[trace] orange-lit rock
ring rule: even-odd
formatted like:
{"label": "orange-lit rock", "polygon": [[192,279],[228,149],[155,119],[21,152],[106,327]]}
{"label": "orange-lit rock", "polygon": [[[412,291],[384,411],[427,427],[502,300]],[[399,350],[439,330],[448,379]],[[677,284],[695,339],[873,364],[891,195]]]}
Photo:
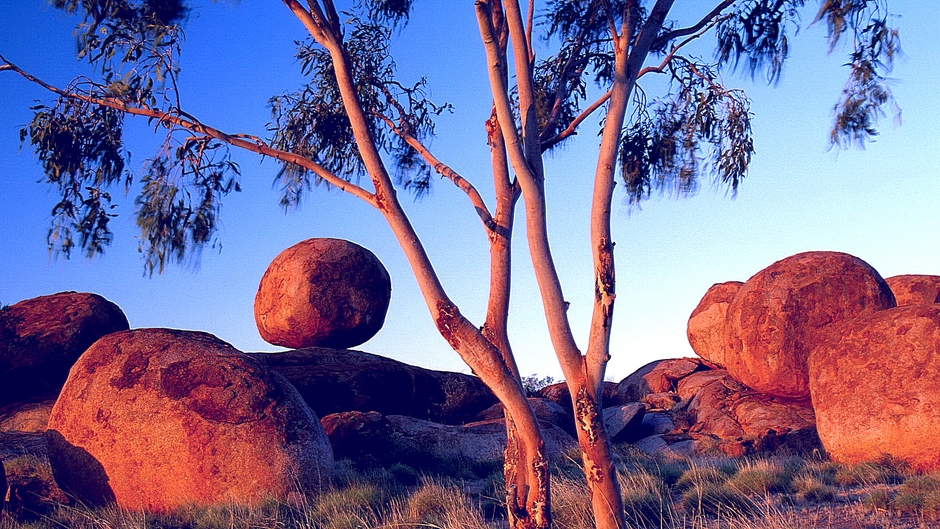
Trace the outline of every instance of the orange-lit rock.
{"label": "orange-lit rock", "polygon": [[96,294],[72,292],[63,292],[22,301],[0,311],[0,404],[26,401],[36,397],[55,398],[66,379],[69,369],[78,357],[99,338],[110,333],[128,329],[129,325],[126,317],[117,305]]}
{"label": "orange-lit rock", "polygon": [[725,358],[725,366],[733,377],[753,389],[771,395],[793,399],[807,399],[809,394],[806,360],[810,352],[823,338],[829,325],[896,306],[894,296],[881,276],[865,262],[848,254],[833,252],[807,252],[788,257],[760,271],[743,285],[728,308],[726,334],[728,348]]}
{"label": "orange-lit rock", "polygon": [[692,348],[698,356],[718,366],[724,366],[726,351],[725,330],[727,309],[736,294],[744,283],[737,281],[716,284],[710,287],[690,316],[687,326],[687,337]]}
{"label": "orange-lit rock", "polygon": [[937,436],[940,431],[940,305],[921,303],[878,312],[844,323],[830,333],[829,339],[815,348],[809,358],[809,381],[820,439],[827,452],[834,460],[847,463],[876,460],[885,454],[909,462],[916,470],[940,470],[940,446]]}
{"label": "orange-lit rock", "polygon": [[382,326],[389,306],[391,290],[390,278],[384,266],[372,252],[351,242],[338,239],[316,238],[303,241],[281,252],[271,263],[262,278],[255,298],[254,309],[255,320],[262,338],[272,344],[290,348],[317,347],[346,348],[362,344],[376,334]]}
{"label": "orange-lit rock", "polygon": [[895,296],[898,306],[902,306],[914,304],[927,304],[940,303],[940,276],[930,275],[901,275],[890,277],[885,279]]}
{"label": "orange-lit rock", "polygon": [[224,503],[255,504],[270,498],[286,498],[300,486],[315,488],[329,481],[333,463],[332,451],[319,421],[290,384],[260,363],[207,333],[158,329],[144,329],[111,334],[97,341],[75,364],[50,416],[47,433],[50,460],[57,483],[66,491],[92,506],[114,501],[121,507],[132,510],[165,511],[184,506]]}

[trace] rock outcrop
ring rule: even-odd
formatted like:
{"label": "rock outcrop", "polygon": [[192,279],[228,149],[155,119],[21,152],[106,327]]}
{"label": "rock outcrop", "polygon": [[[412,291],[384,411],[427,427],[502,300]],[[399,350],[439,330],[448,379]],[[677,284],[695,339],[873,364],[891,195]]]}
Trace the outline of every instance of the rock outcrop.
{"label": "rock outcrop", "polygon": [[111,334],[99,340],[77,360],[49,418],[47,437],[54,476],[63,490],[91,506],[111,502],[130,510],[167,511],[185,505],[203,505],[220,503],[253,504],[272,498],[286,498],[297,486],[316,487],[330,480],[333,462],[332,451],[319,421],[288,382],[262,364],[207,333],[158,329],[144,329]]}
{"label": "rock outcrop", "polygon": [[0,404],[29,401],[38,397],[55,398],[65,381],[70,368],[79,356],[100,337],[130,328],[127,319],[119,307],[97,294],[72,292],[63,292],[25,300],[0,310]]}
{"label": "rock outcrop", "polygon": [[747,386],[765,394],[791,399],[809,399],[809,389],[806,363],[809,352],[824,339],[828,326],[895,306],[894,296],[887,284],[875,270],[862,260],[847,254],[834,252],[806,252],[783,259],[760,271],[742,286],[727,309],[725,366],[733,377]]}
{"label": "rock outcrop", "polygon": [[[501,419],[470,423],[465,425],[445,425],[402,415],[383,415],[376,412],[346,412],[323,417],[322,422],[333,446],[337,458],[348,458],[364,465],[379,464],[385,466],[401,462],[419,469],[437,470],[491,465],[502,461],[506,440],[505,420]],[[571,436],[557,427],[543,425],[546,453],[550,460],[558,460],[564,452],[578,445]]]}
{"label": "rock outcrop", "polygon": [[744,283],[737,281],[714,284],[710,287],[690,316],[687,326],[687,338],[692,348],[698,356],[718,366],[725,367],[727,346],[726,339],[726,318],[728,307]]}
{"label": "rock outcrop", "polygon": [[[529,397],[528,401],[537,420],[546,425],[552,425],[560,428],[571,435],[575,435],[574,423],[572,413],[566,408],[550,399],[534,397]],[[502,403],[497,403],[476,415],[471,422],[478,422],[504,418],[505,416],[505,411]]]}
{"label": "rock outcrop", "polygon": [[55,403],[55,399],[34,399],[23,402],[19,402],[0,406],[0,432],[27,432],[32,433],[45,431],[52,408]]}
{"label": "rock outcrop", "polygon": [[383,325],[390,301],[391,285],[388,273],[378,258],[367,249],[346,240],[317,238],[305,240],[281,252],[272,262],[262,277],[254,303],[255,320],[262,338],[272,344],[290,348],[299,348],[316,346],[338,348],[352,347],[364,343],[377,333]]}
{"label": "rock outcrop", "polygon": [[814,349],[809,358],[809,381],[820,439],[827,452],[834,460],[847,463],[876,460],[886,454],[907,462],[916,469],[925,471],[940,470],[940,444],[936,441],[940,428],[940,304],[918,304],[881,311],[844,323],[830,333],[828,339]]}
{"label": "rock outcrop", "polygon": [[322,348],[308,348],[280,353],[248,353],[291,382],[318,416],[347,411],[376,411],[386,415],[405,415],[446,424],[459,424],[470,421],[476,414],[497,403],[497,399],[477,377],[458,373],[428,370],[376,355],[359,351]]}
{"label": "rock outcrop", "polygon": [[932,275],[900,275],[887,278],[885,280],[894,294],[897,302],[897,306],[904,306],[914,304],[929,304],[940,303],[940,276]]}
{"label": "rock outcrop", "polygon": [[695,359],[675,359],[654,362],[643,367],[623,380],[618,387],[624,396],[630,396],[646,409],[639,426],[618,441],[634,442],[640,450],[686,456],[719,452],[733,456],[772,450],[784,445],[796,451],[808,451],[819,447],[812,407],[805,404],[792,402],[755,391],[738,382],[724,369],[711,368]]}

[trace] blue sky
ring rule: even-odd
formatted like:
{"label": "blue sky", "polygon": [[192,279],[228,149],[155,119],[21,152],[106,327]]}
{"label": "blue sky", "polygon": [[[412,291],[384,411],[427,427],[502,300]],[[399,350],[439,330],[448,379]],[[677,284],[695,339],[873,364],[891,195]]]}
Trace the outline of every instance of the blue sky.
{"label": "blue sky", "polygon": [[[891,1],[905,54],[895,67],[893,91],[904,112],[901,123],[883,120],[879,138],[864,150],[829,151],[828,136],[833,106],[845,80],[845,49],[828,56],[823,27],[804,28],[791,42],[792,56],[776,88],[727,73],[726,83],[745,88],[752,100],[756,152],[749,175],[734,200],[705,181],[699,194],[689,199],[654,198],[632,213],[619,193],[614,214],[618,293],[608,378],[618,380],[649,360],[692,355],[684,333],[688,317],[710,284],[745,279],[776,260],[805,250],[845,251],[866,260],[884,276],[911,273],[940,274],[940,169],[940,106],[936,98],[940,84],[940,46],[934,33],[940,22],[940,2]],[[380,215],[351,196],[319,188],[307,196],[300,211],[284,214],[272,183],[276,165],[239,152],[244,192],[229,196],[223,207],[222,252],[206,248],[198,268],[174,267],[151,279],[144,275],[133,222],[133,197],[116,193],[115,243],[101,259],[51,259],[44,246],[49,213],[55,202],[32,152],[19,146],[18,129],[32,118],[28,106],[49,95],[7,71],[0,76],[0,304],[65,290],[94,291],[119,304],[133,327],[166,327],[209,331],[245,351],[276,351],[259,337],[252,315],[254,292],[267,265],[282,249],[310,237],[343,237],[373,250],[389,269],[393,285],[392,303],[384,329],[360,349],[431,368],[468,371],[436,332],[406,262]],[[181,77],[184,110],[227,132],[265,135],[268,97],[300,86],[293,41],[305,37],[301,26],[278,1],[199,3],[187,27]],[[451,102],[457,111],[440,119],[432,151],[476,184],[490,201],[487,151],[483,122],[489,114],[489,94],[471,1],[460,3],[422,1],[396,46],[400,79],[428,78],[434,100]],[[547,160],[551,239],[567,296],[575,336],[586,341],[592,294],[587,212],[597,143],[591,122],[576,139]],[[486,238],[465,196],[446,181],[435,180],[430,197],[417,201],[402,197],[449,294],[472,321],[482,323],[488,278]],[[0,54],[47,81],[62,86],[85,69],[74,58],[74,20],[39,0],[16,0],[0,7]],[[521,230],[516,234],[516,266],[510,332],[522,372],[558,376]],[[134,119],[126,124],[134,169],[155,151],[156,139],[143,121]]]}

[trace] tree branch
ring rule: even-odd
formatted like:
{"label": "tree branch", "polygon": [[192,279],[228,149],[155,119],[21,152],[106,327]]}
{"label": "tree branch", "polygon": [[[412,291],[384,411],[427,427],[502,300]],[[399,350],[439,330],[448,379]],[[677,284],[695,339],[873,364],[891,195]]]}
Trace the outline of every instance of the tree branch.
{"label": "tree branch", "polygon": [[571,122],[567,128],[541,144],[542,151],[545,152],[557,144],[571,136],[577,134],[577,129],[584,120],[592,114],[606,102],[611,98],[611,91],[609,90],[583,111]]}
{"label": "tree branch", "polygon": [[652,41],[651,49],[657,49],[674,39],[699,32],[701,30],[712,21],[718,17],[724,10],[734,4],[734,0],[724,0],[695,24],[691,26],[667,32],[659,36]]}
{"label": "tree branch", "polygon": [[276,159],[283,162],[292,163],[311,171],[328,183],[373,205],[375,201],[374,195],[368,191],[337,176],[322,166],[302,156],[273,148],[254,136],[242,134],[229,134],[210,126],[203,124],[183,111],[169,112],[129,105],[123,101],[110,97],[100,97],[70,92],[51,85],[32,75],[0,56],[0,71],[7,70],[14,71],[26,79],[60,96],[114,109],[130,115],[142,116],[167,124],[171,124],[192,132],[213,138],[233,146]]}
{"label": "tree branch", "polygon": [[407,133],[399,127],[388,117],[380,114],[373,114],[378,118],[385,122],[393,132],[405,141],[439,174],[453,183],[467,195],[487,230],[492,231],[496,230],[496,224],[482,197],[472,184],[449,166],[435,157],[426,146],[412,135]]}

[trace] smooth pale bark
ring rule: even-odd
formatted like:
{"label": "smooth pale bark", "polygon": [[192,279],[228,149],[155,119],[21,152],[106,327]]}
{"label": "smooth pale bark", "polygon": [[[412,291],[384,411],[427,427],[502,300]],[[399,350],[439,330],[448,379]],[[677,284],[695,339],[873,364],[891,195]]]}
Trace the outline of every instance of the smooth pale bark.
{"label": "smooth pale bark", "polygon": [[[519,527],[545,528],[550,525],[549,474],[540,429],[522,389],[514,363],[507,363],[498,347],[487,339],[480,330],[465,319],[446,295],[419,239],[398,200],[395,190],[368,129],[368,120],[358,99],[345,50],[339,42],[339,36],[331,33],[330,28],[317,24],[315,16],[305,17],[302,12],[299,17],[306,25],[313,21],[319,30],[309,32],[331,55],[339,89],[363,162],[375,188],[375,205],[386,219],[407,258],[439,332],[504,405],[509,422],[508,429],[512,439],[505,463],[510,475],[524,474],[525,480],[515,479],[507,484],[507,495],[523,508],[512,510]],[[508,256],[508,243],[502,255],[497,255],[496,259],[505,260]],[[303,7],[287,0],[288,5],[296,12]],[[498,275],[508,280],[508,272],[498,268]],[[518,490],[515,483],[523,481],[527,490]]]}

